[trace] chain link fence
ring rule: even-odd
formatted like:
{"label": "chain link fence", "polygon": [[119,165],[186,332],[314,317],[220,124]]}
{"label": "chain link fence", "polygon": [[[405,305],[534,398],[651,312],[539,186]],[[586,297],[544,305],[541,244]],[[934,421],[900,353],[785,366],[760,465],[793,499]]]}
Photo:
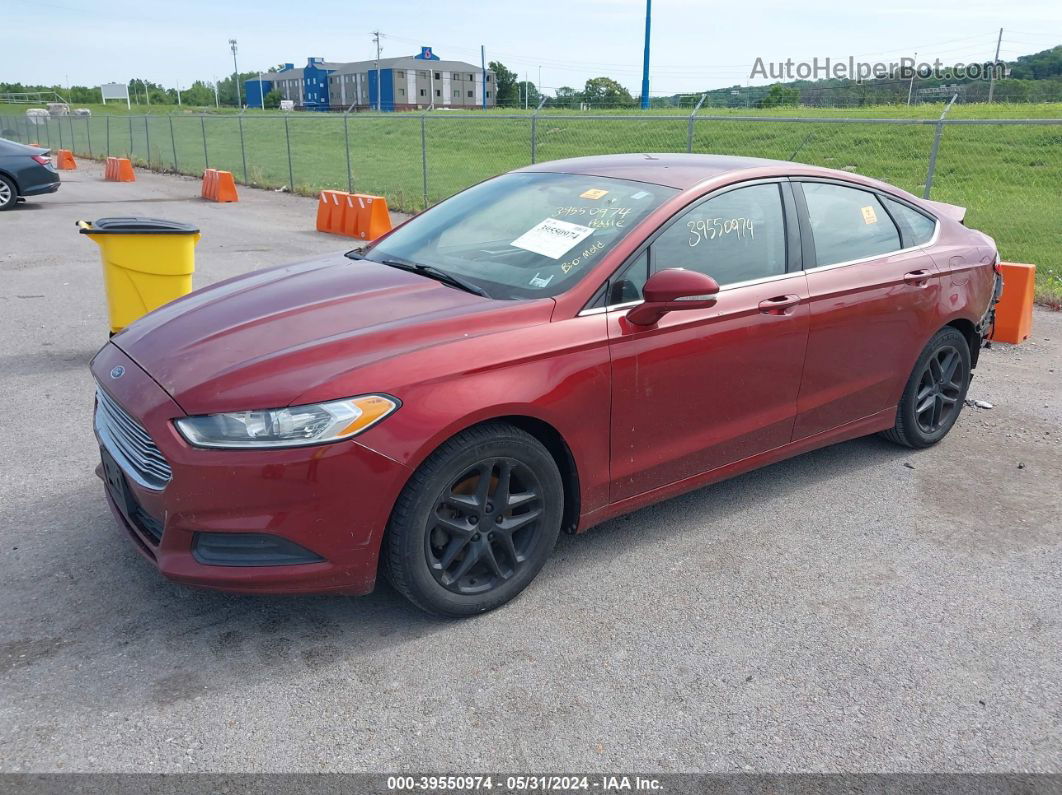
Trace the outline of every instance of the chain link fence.
{"label": "chain link fence", "polygon": [[198,176],[207,166],[231,171],[242,184],[310,194],[325,188],[384,195],[393,209],[415,212],[483,179],[532,163],[582,155],[634,152],[687,152],[743,155],[795,161],[855,172],[881,179],[921,196],[968,207],[968,223],[995,237],[1005,259],[1037,263],[1041,294],[1058,300],[1062,293],[1062,119],[946,119],[905,119],[686,115],[597,115],[584,113],[484,114],[436,111],[422,114],[197,114],[41,117],[39,125],[23,116],[0,116],[2,136],[55,149],[66,148],[83,157],[129,156],[137,166]]}

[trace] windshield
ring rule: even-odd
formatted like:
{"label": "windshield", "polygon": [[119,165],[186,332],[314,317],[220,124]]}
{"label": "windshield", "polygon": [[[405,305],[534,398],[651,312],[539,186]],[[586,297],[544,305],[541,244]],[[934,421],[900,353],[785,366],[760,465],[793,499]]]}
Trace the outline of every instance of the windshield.
{"label": "windshield", "polygon": [[483,289],[491,298],[506,299],[555,296],[575,284],[645,216],[678,191],[668,187],[615,179],[559,173],[512,173],[495,178],[456,195],[416,217],[365,253],[365,259],[393,264],[428,265]]}

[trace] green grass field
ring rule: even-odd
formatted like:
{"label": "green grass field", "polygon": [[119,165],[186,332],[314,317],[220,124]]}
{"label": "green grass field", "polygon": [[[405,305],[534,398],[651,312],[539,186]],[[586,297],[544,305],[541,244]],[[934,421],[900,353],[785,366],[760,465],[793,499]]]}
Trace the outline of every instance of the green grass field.
{"label": "green grass field", "polygon": [[[346,119],[338,114],[210,113],[175,112],[173,106],[134,108],[132,115],[114,105],[89,117],[64,117],[34,129],[25,123],[23,106],[0,106],[0,127],[54,148],[71,148],[80,156],[130,155],[138,165],[198,176],[206,166],[231,170],[239,182],[311,194],[324,187],[385,195],[393,208],[412,212],[485,178],[531,163],[531,114],[500,111],[456,116],[444,111],[420,114],[353,114]],[[947,125],[940,145],[931,198],[968,207],[968,223],[994,236],[1005,260],[1037,263],[1039,299],[1058,306],[1062,295],[1062,125]],[[921,196],[935,127],[911,122],[939,117],[940,104],[850,109],[783,108],[767,110],[703,111],[694,125],[693,151],[787,159],[875,176]],[[591,154],[650,151],[687,151],[689,124],[672,111],[593,113],[542,111],[537,120],[537,161]],[[951,109],[948,119],[1060,119],[1062,104],[1044,105],[960,105]],[[822,118],[822,123],[784,121],[792,116]],[[907,120],[901,124],[873,123],[884,118]],[[832,118],[860,119],[851,123],[827,122]],[[751,114],[769,121],[747,120]],[[422,160],[422,133],[427,166]]]}

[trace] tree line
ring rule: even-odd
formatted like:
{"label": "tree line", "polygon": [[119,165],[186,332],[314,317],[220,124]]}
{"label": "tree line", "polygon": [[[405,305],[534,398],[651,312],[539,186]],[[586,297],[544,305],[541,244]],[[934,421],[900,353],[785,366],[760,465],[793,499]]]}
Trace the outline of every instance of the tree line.
{"label": "tree line", "polygon": [[[828,79],[813,81],[795,81],[762,86],[737,85],[694,93],[651,97],[651,107],[690,107],[704,97],[704,107],[849,106],[904,103],[910,92],[916,101],[926,98],[949,100],[953,86],[964,102],[986,101],[990,83],[986,80],[948,81],[936,78],[920,78],[916,80],[881,78],[861,81]],[[1009,77],[995,82],[993,99],[1005,102],[1046,102],[1062,100],[1062,45],[1007,62]],[[200,80],[180,89],[144,79],[134,77],[128,83],[131,103],[141,105],[238,106],[237,96],[243,97],[245,81],[255,78],[258,72],[240,73],[235,81],[232,74],[215,82]],[[548,99],[549,107],[637,107],[638,101],[623,84],[605,75],[587,79],[582,88],[561,86]],[[536,108],[543,97],[542,89],[496,60],[488,64],[495,77],[496,105],[503,108]],[[101,103],[99,87],[26,85],[0,82],[0,92],[56,92],[72,104]],[[280,94],[273,90],[265,96],[265,107],[279,107]],[[915,95],[917,89],[939,89]]]}

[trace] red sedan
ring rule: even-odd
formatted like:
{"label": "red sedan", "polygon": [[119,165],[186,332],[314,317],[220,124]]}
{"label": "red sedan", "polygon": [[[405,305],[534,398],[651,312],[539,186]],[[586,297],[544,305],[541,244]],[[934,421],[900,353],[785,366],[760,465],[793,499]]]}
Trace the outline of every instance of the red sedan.
{"label": "red sedan", "polygon": [[397,589],[424,610],[453,617],[501,606],[527,586],[544,564],[560,531],[579,532],[619,514],[824,445],[876,432],[910,448],[933,445],[946,435],[960,412],[999,286],[994,241],[962,224],[963,211],[851,173],[758,159],[662,154],[605,156],[539,164],[486,181],[428,210],[361,251],[255,272],[209,287],[159,309],[112,339],[92,361],[98,387],[95,420],[108,501],[128,535],[165,576],[182,583],[243,592],[370,592],[382,565]]}

